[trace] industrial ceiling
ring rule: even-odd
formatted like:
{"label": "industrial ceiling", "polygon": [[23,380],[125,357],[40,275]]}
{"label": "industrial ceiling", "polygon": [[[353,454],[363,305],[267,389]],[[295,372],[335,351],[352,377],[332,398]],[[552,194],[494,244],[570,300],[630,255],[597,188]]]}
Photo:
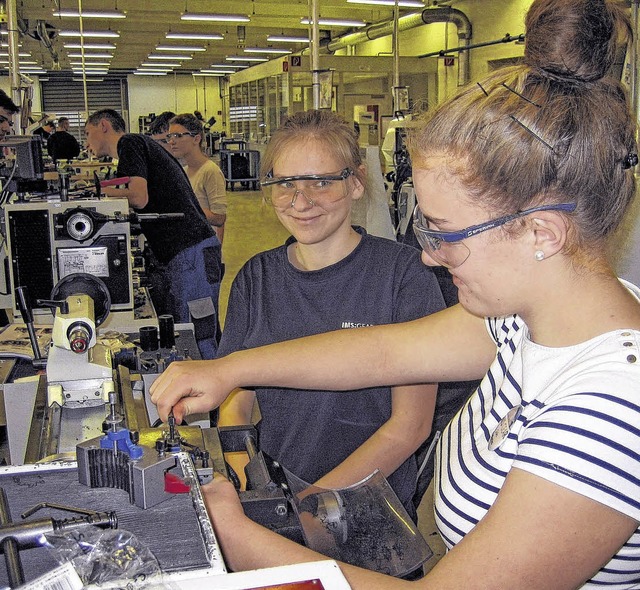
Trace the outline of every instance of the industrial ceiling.
{"label": "industrial ceiling", "polygon": [[[309,38],[311,28],[300,20],[311,17],[307,0],[207,0],[0,0],[0,19],[5,16],[5,22],[1,25],[3,46],[7,44],[6,8],[8,2],[17,2],[16,8],[21,70],[64,71],[81,68],[83,61],[87,71],[95,61],[96,69],[108,68],[109,74],[125,74],[143,70],[153,71],[162,70],[190,73],[206,71],[246,67],[255,63],[247,59],[271,59],[283,56],[266,50],[300,51],[308,46],[308,42],[294,43],[268,39],[271,35]],[[358,29],[352,25],[324,25],[324,19],[347,19],[359,21],[368,25],[393,19],[395,7],[355,3],[351,0],[319,0],[320,39],[333,39]],[[232,15],[242,17],[244,22],[185,20],[211,14],[226,17]],[[88,17],[93,11],[106,11],[119,14],[121,18]],[[191,37],[197,34],[220,35],[220,39],[170,38],[177,36]],[[399,15],[419,12],[419,7],[399,7]],[[56,13],[76,12],[74,17],[56,16]],[[112,45],[106,48],[90,48],[93,43]],[[91,33],[105,33],[112,37],[90,37]],[[77,15],[80,6],[84,16],[81,23]],[[433,0],[425,0],[424,5],[434,4]],[[85,37],[76,36],[81,29]],[[5,55],[4,72],[8,68]]]}

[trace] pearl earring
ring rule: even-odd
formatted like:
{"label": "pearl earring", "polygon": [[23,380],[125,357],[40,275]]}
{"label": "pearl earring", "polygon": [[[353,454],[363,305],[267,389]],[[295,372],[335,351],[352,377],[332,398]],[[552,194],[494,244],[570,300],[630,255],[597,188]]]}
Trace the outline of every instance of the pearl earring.
{"label": "pearl earring", "polygon": [[543,251],[539,250],[535,252],[534,256],[537,261],[540,261],[544,260],[545,256],[545,254]]}

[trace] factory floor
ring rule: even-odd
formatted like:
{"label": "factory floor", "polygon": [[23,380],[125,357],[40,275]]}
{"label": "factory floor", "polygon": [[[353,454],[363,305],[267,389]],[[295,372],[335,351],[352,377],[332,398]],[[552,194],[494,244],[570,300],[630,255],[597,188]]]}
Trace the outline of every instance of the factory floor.
{"label": "factory floor", "polygon": [[[220,311],[222,324],[224,321],[230,287],[236,274],[245,262],[256,253],[281,245],[289,234],[280,224],[272,208],[264,204],[259,192],[247,190],[227,191],[228,201],[228,208],[223,247],[223,258],[226,268],[225,276],[221,286],[220,299]],[[444,546],[435,528],[433,516],[433,496],[431,486],[427,491],[418,510],[419,529],[435,555],[425,565],[425,570],[429,570],[444,553]]]}

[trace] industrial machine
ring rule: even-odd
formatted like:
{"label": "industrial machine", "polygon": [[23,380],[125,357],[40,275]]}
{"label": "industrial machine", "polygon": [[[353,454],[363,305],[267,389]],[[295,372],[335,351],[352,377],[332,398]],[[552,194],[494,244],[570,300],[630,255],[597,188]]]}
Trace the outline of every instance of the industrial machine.
{"label": "industrial machine", "polygon": [[[99,278],[105,285],[109,295],[109,310],[124,322],[129,322],[134,319],[134,272],[131,231],[128,215],[128,202],[124,199],[82,200],[72,201],[39,201],[7,204],[4,208],[4,225],[6,233],[9,268],[9,284],[28,288],[37,322],[51,323],[51,309],[48,305],[36,303],[50,300],[54,288],[69,275],[84,274]],[[13,297],[12,305],[14,316],[18,314],[17,303]]]}

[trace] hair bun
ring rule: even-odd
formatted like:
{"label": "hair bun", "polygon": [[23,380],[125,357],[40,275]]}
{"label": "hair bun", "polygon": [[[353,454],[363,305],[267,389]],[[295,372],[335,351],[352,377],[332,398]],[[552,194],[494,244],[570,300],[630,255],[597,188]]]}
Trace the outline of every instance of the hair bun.
{"label": "hair bun", "polygon": [[604,78],[614,61],[619,30],[624,28],[630,33],[624,17],[624,7],[616,0],[534,0],[525,19],[526,30],[525,37],[525,63],[551,78],[574,82],[589,82]]}

